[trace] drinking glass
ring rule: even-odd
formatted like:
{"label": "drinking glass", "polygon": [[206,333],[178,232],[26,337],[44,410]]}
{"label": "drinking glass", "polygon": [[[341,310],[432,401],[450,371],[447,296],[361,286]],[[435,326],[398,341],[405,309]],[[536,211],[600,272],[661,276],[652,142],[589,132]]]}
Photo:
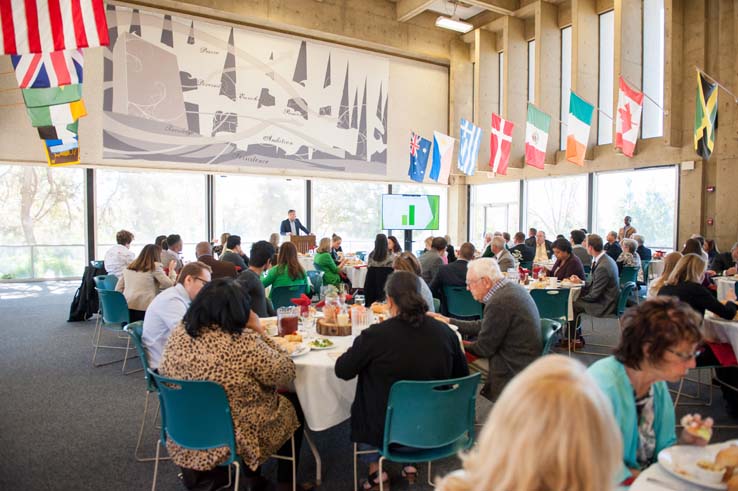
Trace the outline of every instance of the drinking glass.
{"label": "drinking glass", "polygon": [[363,295],[358,295],[358,294],[354,296],[354,304],[356,305],[365,306],[365,296]]}
{"label": "drinking glass", "polygon": [[297,331],[298,325],[299,311],[297,307],[281,307],[277,309],[278,325],[278,333],[280,337],[288,334],[293,334]]}

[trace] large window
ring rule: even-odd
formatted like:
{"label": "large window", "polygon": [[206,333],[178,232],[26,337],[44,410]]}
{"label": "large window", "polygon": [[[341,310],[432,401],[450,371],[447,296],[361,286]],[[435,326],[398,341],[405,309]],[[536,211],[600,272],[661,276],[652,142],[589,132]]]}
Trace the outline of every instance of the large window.
{"label": "large window", "polygon": [[609,172],[597,173],[595,177],[594,230],[603,236],[610,231],[616,231],[623,226],[623,217],[627,215],[632,217],[632,224],[644,238],[647,246],[664,249],[671,249],[675,245],[677,186],[677,166],[667,166],[633,171]]}
{"label": "large window", "polygon": [[528,101],[535,104],[535,52],[536,40],[528,41]]}
{"label": "large window", "polygon": [[145,244],[152,243],[158,235],[180,234],[184,243],[183,255],[186,260],[195,260],[194,245],[198,242],[211,239],[207,236],[206,205],[206,176],[199,174],[151,172],[152,171],[132,172],[99,169],[96,174],[97,258],[102,259],[107,249],[115,243],[116,232],[122,228],[131,231],[135,237],[131,249],[137,253]]}
{"label": "large window", "polygon": [[249,248],[251,243],[261,240],[269,240],[271,233],[279,233],[281,222],[286,219],[289,209],[294,209],[301,222],[306,226],[306,188],[305,181],[301,179],[288,179],[276,177],[238,176],[216,176],[215,181],[215,218],[214,231],[217,237],[226,232],[242,236],[242,248]]}
{"label": "large window", "polygon": [[553,240],[558,233],[568,237],[571,229],[587,228],[587,204],[588,198],[587,185],[588,179],[587,175],[576,175],[576,176],[539,179],[527,181],[527,228],[533,227],[544,231],[549,240]]}
{"label": "large window", "polygon": [[503,112],[503,108],[504,106],[503,101],[505,92],[504,89],[504,52],[499,52],[498,57],[498,114],[503,117],[507,117]]}
{"label": "large window", "polygon": [[471,186],[470,219],[470,241],[478,246],[482,246],[485,233],[502,232],[507,232],[513,235],[519,230],[520,182],[516,181],[503,182]]}
{"label": "large window", "polygon": [[664,39],[665,33],[664,0],[644,0],[643,7],[643,91],[648,97],[644,97],[642,119],[642,139],[663,136],[663,113],[662,109],[664,101]]}
{"label": "large window", "polygon": [[381,232],[381,196],[389,191],[387,185],[367,182],[351,182],[335,180],[312,180],[312,230],[318,240],[322,237],[330,237],[334,232],[343,238],[343,250],[352,251],[361,250],[372,251],[376,234]]}
{"label": "large window", "polygon": [[613,128],[614,62],[614,11],[609,11],[599,16],[599,93],[598,97],[599,101],[598,124],[598,144],[602,145],[612,143],[613,133]]}
{"label": "large window", "polygon": [[0,199],[2,206],[0,213],[0,278],[7,279],[73,277],[81,274],[85,260],[84,170],[77,168],[54,168],[30,166],[11,166],[1,165],[0,170]]}
{"label": "large window", "polygon": [[[561,30],[561,102],[560,121],[567,121],[569,108],[571,84],[572,60],[572,27],[567,27]],[[566,131],[560,124],[560,149],[563,150],[566,148]]]}

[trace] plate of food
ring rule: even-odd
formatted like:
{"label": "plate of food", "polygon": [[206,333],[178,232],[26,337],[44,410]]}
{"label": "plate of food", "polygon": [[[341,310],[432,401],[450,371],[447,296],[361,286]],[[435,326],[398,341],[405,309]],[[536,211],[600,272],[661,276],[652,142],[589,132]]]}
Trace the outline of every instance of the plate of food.
{"label": "plate of food", "polygon": [[300,344],[290,355],[291,358],[296,358],[300,356],[304,355],[310,352],[311,348],[306,344]]}
{"label": "plate of food", "polygon": [[663,450],[658,454],[658,462],[670,473],[683,480],[709,489],[720,490],[731,490],[738,489],[738,471],[734,473],[734,469],[738,468],[738,440],[731,441],[700,447],[692,445],[676,445]]}
{"label": "plate of food", "polygon": [[306,354],[310,351],[310,347],[306,344],[303,343],[303,337],[299,334],[295,333],[295,334],[286,335],[282,337],[274,337],[273,339],[277,344],[281,348],[289,355],[293,358]]}
{"label": "plate of food", "polygon": [[315,350],[322,350],[331,349],[335,347],[335,343],[329,339],[325,338],[317,338],[307,343],[310,349]]}

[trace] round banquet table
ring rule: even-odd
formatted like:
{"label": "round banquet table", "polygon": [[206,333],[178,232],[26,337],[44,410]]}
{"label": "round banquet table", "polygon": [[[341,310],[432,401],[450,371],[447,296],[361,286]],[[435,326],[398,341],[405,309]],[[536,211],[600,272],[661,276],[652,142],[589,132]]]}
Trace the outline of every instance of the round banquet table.
{"label": "round banquet table", "polygon": [[344,272],[351,283],[352,288],[356,289],[357,288],[363,289],[365,282],[368,268],[365,266],[360,267],[350,266],[345,266],[342,271]]}
{"label": "round banquet table", "polygon": [[660,277],[663,273],[664,267],[664,261],[660,259],[650,261],[649,270],[649,274],[650,278],[656,278]]}
{"label": "round banquet table", "polygon": [[722,319],[707,311],[705,314],[702,329],[704,335],[707,339],[719,342],[726,342],[731,344],[734,352],[738,355],[738,321]]}
{"label": "round banquet table", "polygon": [[573,303],[577,300],[581,292],[582,285],[575,285],[564,287],[559,286],[556,288],[552,288],[548,286],[544,288],[535,288],[532,281],[528,285],[524,285],[527,290],[530,291],[534,289],[543,289],[547,290],[560,289],[569,289],[570,291],[568,299],[568,312],[567,317],[569,321],[574,321]]}
{"label": "round banquet table", "polygon": [[298,261],[306,272],[307,271],[315,270],[314,264],[314,260],[313,256],[298,256]]}
{"label": "round banquet table", "polygon": [[629,488],[630,491],[699,491],[711,489],[705,487],[696,485],[680,479],[672,475],[657,463],[652,465],[642,472]]}
{"label": "round banquet table", "polygon": [[718,300],[722,301],[726,299],[727,294],[731,291],[735,291],[735,287],[737,279],[733,276],[728,277],[714,277],[713,280],[717,286],[717,296]]}

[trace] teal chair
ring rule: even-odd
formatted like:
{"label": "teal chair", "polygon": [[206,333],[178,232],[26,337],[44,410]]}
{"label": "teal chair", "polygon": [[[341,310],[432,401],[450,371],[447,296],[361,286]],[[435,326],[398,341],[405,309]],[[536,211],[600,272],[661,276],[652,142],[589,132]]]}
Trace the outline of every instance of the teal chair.
{"label": "teal chair", "polygon": [[306,285],[295,285],[289,286],[272,287],[270,296],[274,309],[277,309],[281,307],[294,306],[290,299],[299,298],[302,294],[306,294],[307,289]]}
{"label": "teal chair", "polygon": [[[621,287],[616,308],[616,312],[614,316],[604,317],[596,317],[585,314],[579,314],[576,324],[580,326],[585,318],[589,318],[592,326],[591,333],[595,334],[594,325],[594,320],[600,320],[615,319],[618,323],[618,327],[620,327],[620,319],[627,308],[627,300],[634,291],[636,287],[635,282],[628,282],[621,286]],[[578,353],[599,356],[609,356],[606,354],[593,352],[577,351]],[[614,346],[601,344],[588,343],[589,345],[594,346],[614,349]]]}
{"label": "teal chair", "polygon": [[[122,293],[112,290],[105,290],[97,289],[102,311],[102,321],[96,335],[92,364],[96,367],[103,366],[123,361],[122,371],[125,375],[132,372],[125,373],[126,364],[129,357],[129,351],[136,348],[130,347],[130,337],[128,337],[126,347],[105,345],[100,345],[100,339],[103,329],[118,334],[124,334],[124,327],[130,322],[128,306],[125,298]],[[100,348],[121,350],[125,350],[124,358],[100,364],[96,364],[96,356]]]}
{"label": "teal chair", "polygon": [[568,320],[568,311],[570,290],[565,288],[559,289],[532,289],[530,292],[531,296],[535,303],[541,319],[552,319],[558,321],[561,325],[565,325]]}
{"label": "teal chair", "polygon": [[450,316],[455,318],[474,317],[481,318],[483,313],[483,305],[475,300],[469,291],[463,286],[451,286],[445,285],[443,290],[447,305],[446,306]]}
{"label": "teal chair", "polygon": [[636,283],[637,279],[638,271],[639,273],[640,268],[635,267],[631,267],[625,266],[620,273],[620,283],[621,289],[626,283],[631,282]]}
{"label": "teal chair", "polygon": [[356,251],[355,254],[358,258],[365,262],[366,260],[367,255],[366,251]]}
{"label": "teal chair", "polygon": [[[149,458],[139,457],[139,451],[148,413],[149,401],[150,395],[157,392],[157,387],[149,371],[148,358],[147,352],[142,342],[143,320],[125,325],[124,329],[133,343],[143,367],[146,384],[146,396],[141,424],[134,454],[137,461],[142,462],[155,461],[153,457]],[[154,420],[158,419],[159,409],[158,406]],[[169,460],[169,457],[164,457],[160,460]]]}
{"label": "teal chair", "polygon": [[91,262],[90,260],[90,265],[94,268],[99,269],[103,269],[104,267],[104,261],[102,260],[92,260]]}
{"label": "teal chair", "polygon": [[115,290],[118,281],[118,277],[109,273],[108,275],[102,275],[94,276],[93,280],[97,289],[106,290]]}
{"label": "teal chair", "polygon": [[[641,267],[643,275],[643,281],[640,285],[636,281],[637,289],[637,296],[639,300],[646,297],[648,289],[649,282],[650,266],[651,260],[641,260]],[[645,288],[641,288],[641,285],[645,286]]]}
{"label": "teal chair", "polygon": [[519,266],[524,269],[526,269],[530,271],[532,271],[533,263],[533,261],[520,261]]}
{"label": "teal chair", "polygon": [[[451,456],[468,449],[473,445],[474,439],[475,407],[477,388],[481,376],[479,372],[465,377],[447,380],[425,381],[399,381],[392,384],[387,405],[382,449],[359,451],[355,442],[353,459],[354,469],[354,490],[357,491],[357,455],[376,452],[380,454],[378,475],[382,476],[384,459],[401,463],[428,462],[428,482],[433,486],[431,462]],[[398,452],[393,449],[394,444],[412,448],[415,450]],[[380,490],[384,490],[384,484],[380,481]]]}
{"label": "teal chair", "polygon": [[[220,384],[210,381],[189,381],[167,378],[149,370],[149,374],[158,389],[162,420],[160,437],[157,443],[152,491],[156,488],[157,477],[161,446],[166,444],[167,438],[185,449],[204,450],[221,447],[229,447],[229,459],[220,465],[235,466],[235,490],[239,490],[241,460],[238,456],[230,405],[224,389]],[[274,455],[272,457],[292,462],[293,491],[296,489],[296,465],[294,441],[292,436],[292,457]],[[231,486],[229,471],[229,482],[227,487]]]}
{"label": "teal chair", "polygon": [[324,272],[316,266],[316,270],[311,271],[307,271],[307,275],[309,279],[312,286],[313,296],[316,295],[320,296],[321,289],[323,285],[323,278]]}
{"label": "teal chair", "polygon": [[433,298],[433,300],[434,312],[438,313],[440,312],[441,304],[441,300],[437,298]]}
{"label": "teal chair", "polygon": [[561,323],[551,319],[541,318],[540,325],[541,330],[542,348],[541,356],[545,356],[551,352],[554,343],[556,339],[556,335],[561,329],[562,325]]}

